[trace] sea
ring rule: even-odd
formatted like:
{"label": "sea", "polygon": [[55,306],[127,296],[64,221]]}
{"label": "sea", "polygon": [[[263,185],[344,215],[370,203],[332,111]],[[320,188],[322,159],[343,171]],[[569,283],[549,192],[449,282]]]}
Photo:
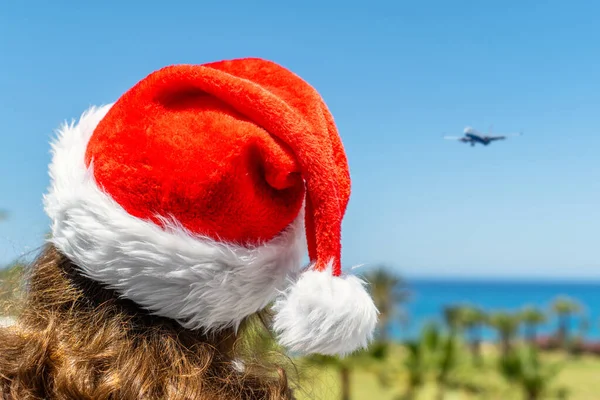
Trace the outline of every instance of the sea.
{"label": "sea", "polygon": [[[559,296],[567,296],[579,303],[582,309],[581,314],[571,317],[570,327],[572,334],[580,334],[591,340],[600,340],[600,281],[580,282],[543,281],[473,280],[453,280],[409,279],[406,283],[409,294],[408,301],[399,305],[400,316],[396,317],[391,324],[390,329],[393,338],[399,340],[414,338],[427,322],[443,322],[443,309],[448,306],[467,304],[477,306],[488,312],[501,311],[516,312],[527,306],[535,306],[548,314],[548,321],[537,330],[541,336],[549,334],[556,330],[557,320],[550,312],[551,303]],[[486,340],[495,340],[496,334],[492,329],[485,328],[482,337]]]}

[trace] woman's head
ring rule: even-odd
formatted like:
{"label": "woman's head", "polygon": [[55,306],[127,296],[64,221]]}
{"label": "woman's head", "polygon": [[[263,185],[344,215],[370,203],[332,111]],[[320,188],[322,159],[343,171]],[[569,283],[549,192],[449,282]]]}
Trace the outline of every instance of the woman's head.
{"label": "woman's head", "polygon": [[290,399],[291,395],[286,373],[287,359],[280,354],[254,346],[260,326],[258,316],[245,320],[237,333],[231,328],[205,335],[199,332],[186,329],[170,319],[152,315],[140,309],[135,303],[121,298],[114,292],[82,276],[77,266],[52,246],[47,246],[32,266],[27,298],[17,324],[5,329],[0,328],[0,393],[15,399],[39,398],[116,399]]}
{"label": "woman's head", "polygon": [[[53,147],[50,190],[45,197],[45,208],[52,222],[51,243],[34,264],[26,304],[19,323],[9,330],[0,331],[0,374],[3,386],[17,397],[96,398],[212,398],[284,399],[289,395],[286,375],[278,365],[249,362],[242,349],[259,350],[250,344],[240,347],[239,332],[245,332],[256,314],[273,302],[273,329],[280,343],[295,352],[343,355],[369,344],[378,313],[361,280],[341,273],[341,226],[350,195],[350,178],[346,155],[332,117],[316,89],[283,67],[261,59],[242,59],[202,65],[174,65],[148,75],[111,105],[88,110],[76,123],[63,126]],[[305,270],[299,268],[306,249],[312,265]]]}

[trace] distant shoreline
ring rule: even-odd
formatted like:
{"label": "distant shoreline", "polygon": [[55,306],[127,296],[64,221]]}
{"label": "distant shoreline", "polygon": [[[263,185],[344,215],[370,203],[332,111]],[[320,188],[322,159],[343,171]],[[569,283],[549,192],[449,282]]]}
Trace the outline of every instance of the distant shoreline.
{"label": "distant shoreline", "polygon": [[521,284],[526,285],[530,284],[541,285],[573,285],[596,286],[600,286],[600,277],[594,277],[590,278],[582,277],[548,277],[544,278],[534,277],[498,277],[448,276],[431,277],[425,276],[410,276],[404,275],[403,278],[408,284],[415,283],[450,284],[514,284]]}

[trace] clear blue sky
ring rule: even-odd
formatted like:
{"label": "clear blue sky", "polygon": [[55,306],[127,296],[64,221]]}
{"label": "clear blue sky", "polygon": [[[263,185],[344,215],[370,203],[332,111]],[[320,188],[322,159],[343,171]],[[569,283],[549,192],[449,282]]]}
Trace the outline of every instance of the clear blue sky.
{"label": "clear blue sky", "polygon": [[[42,209],[42,196],[48,183],[49,141],[60,122],[77,117],[90,105],[111,102],[149,72],[172,63],[198,63],[249,56],[269,58],[297,72],[320,91],[336,118],[349,158],[353,180],[353,193],[344,226],[344,265],[384,262],[412,276],[600,277],[600,31],[598,2],[534,1],[483,2],[479,1],[317,2],[209,1],[128,1],[70,2],[14,1],[0,4],[0,207],[11,211],[10,219],[0,224],[0,265],[41,244],[49,223]],[[493,123],[496,132],[526,131],[524,136],[482,148],[441,140],[441,134],[460,134],[467,124],[485,130]]]}

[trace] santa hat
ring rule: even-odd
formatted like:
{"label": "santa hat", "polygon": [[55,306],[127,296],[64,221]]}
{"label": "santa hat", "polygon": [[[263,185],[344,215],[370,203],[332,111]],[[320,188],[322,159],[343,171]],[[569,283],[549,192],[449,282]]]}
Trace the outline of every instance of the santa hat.
{"label": "santa hat", "polygon": [[[85,276],[101,283],[157,315],[172,318],[186,328],[211,331],[238,325],[244,318],[275,301],[274,328],[281,343],[294,351],[309,353],[344,354],[367,345],[372,336],[378,313],[360,278],[341,274],[341,225],[351,191],[347,160],[333,120],[318,92],[300,78],[277,64],[259,59],[242,59],[201,65],[177,65],[164,68],[147,76],[111,105],[88,110],[77,123],[63,126],[53,147],[53,159],[50,167],[51,187],[45,198],[46,210],[52,221],[52,243],[78,266]],[[306,246],[312,263],[307,270],[299,271]]]}

